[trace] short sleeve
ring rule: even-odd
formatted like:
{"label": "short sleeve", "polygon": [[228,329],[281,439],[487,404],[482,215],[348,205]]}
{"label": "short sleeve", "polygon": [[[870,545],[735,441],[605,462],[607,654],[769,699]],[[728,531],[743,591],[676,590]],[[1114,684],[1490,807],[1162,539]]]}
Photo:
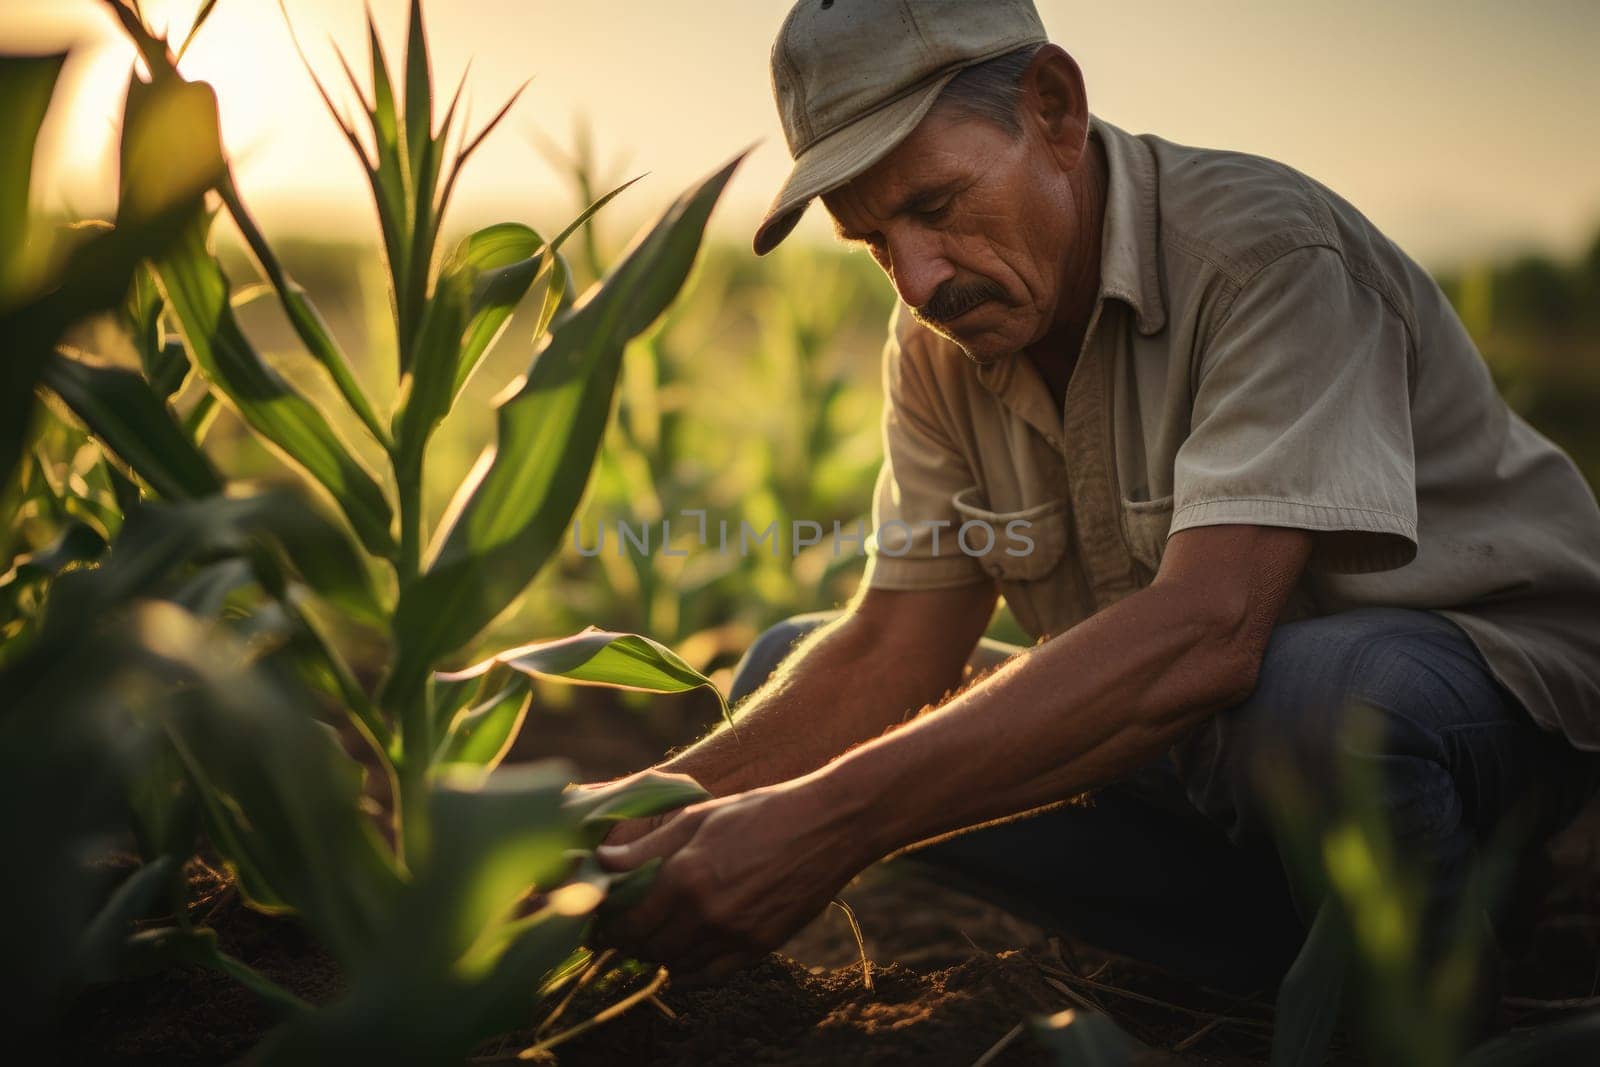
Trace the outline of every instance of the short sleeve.
{"label": "short sleeve", "polygon": [[882,429],[884,456],[875,487],[865,587],[895,590],[938,589],[991,581],[978,560],[960,550],[956,533],[964,519],[952,501],[957,493],[977,483],[970,465],[942,423],[918,358],[920,350],[892,325],[883,360],[884,403]]}
{"label": "short sleeve", "polygon": [[1242,287],[1200,354],[1189,435],[1175,457],[1173,531],[1205,525],[1246,524],[1300,528],[1316,533],[1309,566],[1327,572],[1364,573],[1401,567],[1416,556],[1417,512],[1410,400],[1410,336],[1402,318],[1377,290],[1352,275],[1338,252],[1321,246],[1293,250],[1262,269]]}

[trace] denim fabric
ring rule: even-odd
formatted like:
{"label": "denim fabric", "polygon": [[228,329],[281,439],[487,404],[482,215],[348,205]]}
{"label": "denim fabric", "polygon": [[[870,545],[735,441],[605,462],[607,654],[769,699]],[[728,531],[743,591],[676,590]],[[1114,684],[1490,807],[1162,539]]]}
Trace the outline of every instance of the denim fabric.
{"label": "denim fabric", "polygon": [[[917,849],[906,860],[1052,928],[1217,985],[1239,988],[1275,982],[1299,949],[1306,928],[1280,861],[1262,767],[1291,770],[1314,803],[1329,803],[1342,761],[1353,758],[1359,772],[1379,789],[1399,850],[1428,872],[1434,913],[1448,915],[1462,891],[1477,847],[1514,819],[1524,841],[1540,841],[1574,813],[1600,783],[1600,754],[1578,752],[1557,735],[1541,731],[1497,681],[1464,633],[1441,615],[1408,609],[1369,608],[1281,625],[1271,636],[1252,697],[1211,717],[1152,766],[1098,791],[1087,801],[949,838]],[[731,689],[737,701],[759,686],[803,636],[835,616],[821,612],[789,619],[762,634],[739,664]],[[1357,736],[1347,729],[1355,707],[1372,709],[1371,729]],[[1297,879],[1307,914],[1315,902]]]}

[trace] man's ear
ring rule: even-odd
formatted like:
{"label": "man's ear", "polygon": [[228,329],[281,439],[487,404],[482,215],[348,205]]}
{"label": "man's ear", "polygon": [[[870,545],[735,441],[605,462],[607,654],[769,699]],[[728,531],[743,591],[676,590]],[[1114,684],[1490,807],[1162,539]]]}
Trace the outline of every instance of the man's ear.
{"label": "man's ear", "polygon": [[1047,42],[1039,48],[1022,78],[1019,107],[1024,126],[1033,128],[1042,138],[1063,170],[1075,170],[1085,153],[1089,131],[1089,112],[1082,73],[1074,59],[1061,47]]}

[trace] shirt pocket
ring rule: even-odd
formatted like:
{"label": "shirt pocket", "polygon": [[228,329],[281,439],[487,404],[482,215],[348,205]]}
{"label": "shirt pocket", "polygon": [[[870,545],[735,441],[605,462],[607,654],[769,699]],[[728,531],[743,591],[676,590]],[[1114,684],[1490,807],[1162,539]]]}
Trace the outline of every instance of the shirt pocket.
{"label": "shirt pocket", "polygon": [[1170,495],[1150,501],[1123,501],[1122,512],[1124,539],[1134,560],[1152,576],[1159,570],[1172,521],[1174,498]]}
{"label": "shirt pocket", "polygon": [[1067,579],[1060,571],[1068,540],[1066,501],[1055,500],[1014,511],[991,511],[980,487],[973,486],[953,494],[952,504],[961,517],[962,526],[955,531],[957,537],[968,524],[979,524],[994,532],[988,552],[975,552],[989,540],[986,534],[974,531],[960,544],[961,550],[973,556],[984,570],[998,581],[1000,590],[1018,623],[1035,638],[1060,623],[1068,598]]}

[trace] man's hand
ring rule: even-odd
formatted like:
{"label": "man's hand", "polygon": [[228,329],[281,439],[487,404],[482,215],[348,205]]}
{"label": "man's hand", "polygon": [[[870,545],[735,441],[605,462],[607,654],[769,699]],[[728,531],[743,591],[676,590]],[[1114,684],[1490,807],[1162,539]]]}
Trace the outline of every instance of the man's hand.
{"label": "man's hand", "polygon": [[636,906],[601,926],[601,939],[637,957],[668,964],[679,979],[715,980],[724,978],[783,943],[824,908],[846,882],[875,857],[858,854],[848,823],[837,818],[816,789],[803,788],[801,780],[707,801],[682,810],[665,825],[626,844],[602,846],[596,853],[602,867],[615,871],[631,869],[659,856],[665,858],[647,895]]}

